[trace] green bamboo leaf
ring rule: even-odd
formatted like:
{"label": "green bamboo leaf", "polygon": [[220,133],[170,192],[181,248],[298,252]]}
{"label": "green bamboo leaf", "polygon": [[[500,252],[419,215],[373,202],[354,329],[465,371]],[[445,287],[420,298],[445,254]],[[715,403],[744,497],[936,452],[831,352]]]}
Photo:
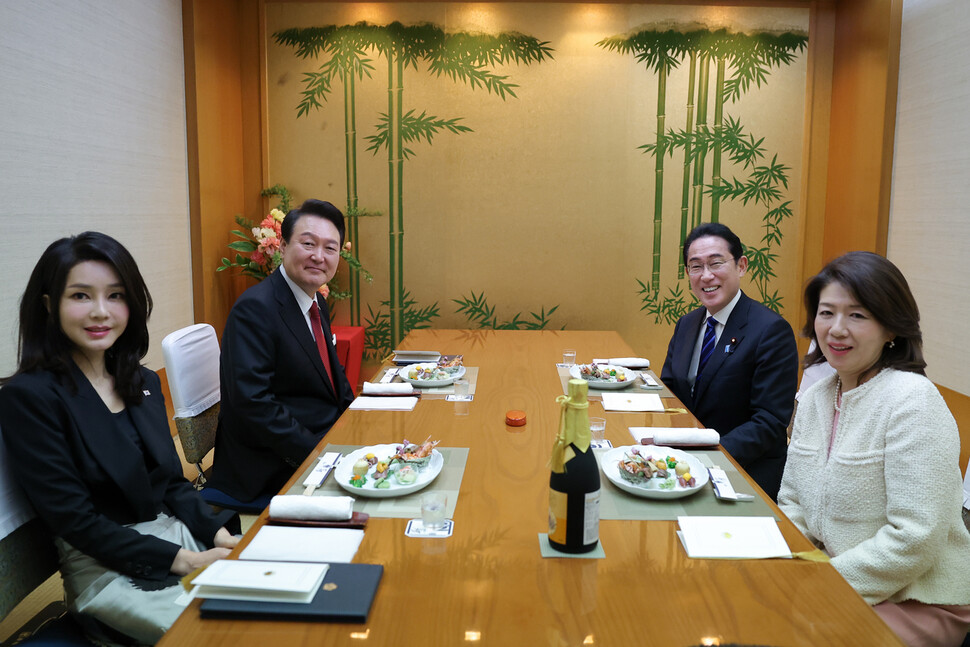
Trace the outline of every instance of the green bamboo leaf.
{"label": "green bamboo leaf", "polygon": [[242,252],[249,253],[254,251],[258,248],[254,243],[247,241],[235,241],[228,244],[229,248]]}

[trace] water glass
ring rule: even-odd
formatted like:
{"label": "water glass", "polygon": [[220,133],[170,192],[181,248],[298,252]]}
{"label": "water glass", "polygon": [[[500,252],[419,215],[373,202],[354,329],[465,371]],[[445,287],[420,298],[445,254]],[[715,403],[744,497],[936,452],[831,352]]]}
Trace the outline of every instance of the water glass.
{"label": "water glass", "polygon": [[465,399],[469,394],[470,387],[467,379],[459,379],[454,382],[454,394],[457,398],[454,403],[455,409],[455,415],[463,416],[469,414],[470,403]]}
{"label": "water glass", "polygon": [[575,364],[576,354],[576,350],[572,349],[567,349],[563,351],[563,364],[567,366],[572,366]]}
{"label": "water glass", "polygon": [[444,527],[447,504],[447,497],[446,493],[439,491],[430,491],[425,493],[421,497],[421,517],[424,528],[428,530],[439,530]]}
{"label": "water glass", "polygon": [[593,441],[597,442],[605,440],[605,436],[606,420],[603,418],[590,417],[589,419],[591,436]]}

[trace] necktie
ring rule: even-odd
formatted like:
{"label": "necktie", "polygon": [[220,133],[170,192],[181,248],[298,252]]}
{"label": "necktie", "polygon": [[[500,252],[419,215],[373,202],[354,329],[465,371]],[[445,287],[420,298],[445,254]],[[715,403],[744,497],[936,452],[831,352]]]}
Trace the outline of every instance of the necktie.
{"label": "necktie", "polygon": [[322,327],[319,306],[314,302],[308,311],[318,351],[331,385],[336,392],[335,383],[333,377],[329,354],[324,333]]}
{"label": "necktie", "polygon": [[716,345],[716,339],[715,328],[717,321],[712,317],[708,317],[698,364],[697,374],[695,380],[695,386],[699,381],[705,366],[712,356]]}

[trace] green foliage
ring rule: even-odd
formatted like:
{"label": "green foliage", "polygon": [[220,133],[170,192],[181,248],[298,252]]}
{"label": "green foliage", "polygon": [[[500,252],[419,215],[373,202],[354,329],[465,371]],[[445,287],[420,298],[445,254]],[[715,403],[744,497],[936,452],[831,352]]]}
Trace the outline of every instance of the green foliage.
{"label": "green foliage", "polygon": [[[292,198],[287,188],[281,184],[276,184],[271,187],[263,189],[260,193],[261,197],[278,196],[280,201],[276,207],[285,214],[290,211]],[[246,227],[246,223],[237,216],[236,222]]]}
{"label": "green foliage", "polygon": [[559,306],[554,306],[547,312],[544,305],[538,313],[534,312],[529,313],[532,319],[525,318],[521,312],[513,315],[512,319],[500,322],[495,314],[495,307],[489,305],[483,291],[478,296],[472,291],[470,296],[451,300],[458,305],[456,313],[463,313],[468,321],[479,329],[510,330],[538,330],[545,329],[550,323],[550,316],[555,313]]}
{"label": "green foliage", "polygon": [[685,294],[681,283],[677,283],[675,287],[667,289],[667,295],[662,296],[660,290],[653,290],[640,279],[635,279],[640,287],[638,291],[642,304],[640,310],[653,317],[654,323],[658,324],[662,323],[673,324],[681,317],[700,305],[693,293],[689,291]]}
{"label": "green foliage", "polygon": [[[390,300],[383,300],[376,311],[368,305],[369,315],[366,319],[366,325],[365,356],[370,359],[383,359],[392,349],[392,339],[389,313],[385,309],[390,307]],[[433,319],[440,316],[439,307],[437,302],[421,308],[415,307],[418,303],[411,297],[410,292],[405,291],[402,298],[403,306],[403,322],[405,335],[413,329],[420,329],[429,328]]]}
{"label": "green foliage", "polygon": [[[409,110],[401,119],[401,134],[405,143],[411,143],[424,139],[431,145],[433,137],[441,131],[446,130],[456,134],[464,132],[472,132],[471,128],[458,123],[463,118],[443,119],[428,115],[424,112],[417,116],[414,115],[415,110]],[[385,113],[381,113],[377,127],[377,134],[364,137],[372,144],[366,149],[376,154],[382,149],[386,149],[391,126],[389,116]],[[413,150],[405,146],[402,151],[405,159],[410,159],[414,154]]]}

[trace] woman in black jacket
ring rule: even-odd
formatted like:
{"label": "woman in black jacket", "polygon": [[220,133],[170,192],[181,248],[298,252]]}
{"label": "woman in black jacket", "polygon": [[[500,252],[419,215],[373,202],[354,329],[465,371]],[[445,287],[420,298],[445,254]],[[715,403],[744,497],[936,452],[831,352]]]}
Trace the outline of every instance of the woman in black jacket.
{"label": "woman in black jacket", "polygon": [[155,643],[180,613],[178,577],[226,556],[238,540],[225,526],[236,521],[231,512],[214,513],[185,478],[171,437],[158,375],[139,365],[148,348],[147,323],[153,304],[134,259],[120,243],[105,234],[88,232],[51,243],[33,270],[20,305],[19,365],[16,374],[4,380],[0,395],[0,425],[11,459],[11,468],[33,506],[55,537],[68,605],[91,636],[100,642]]}

